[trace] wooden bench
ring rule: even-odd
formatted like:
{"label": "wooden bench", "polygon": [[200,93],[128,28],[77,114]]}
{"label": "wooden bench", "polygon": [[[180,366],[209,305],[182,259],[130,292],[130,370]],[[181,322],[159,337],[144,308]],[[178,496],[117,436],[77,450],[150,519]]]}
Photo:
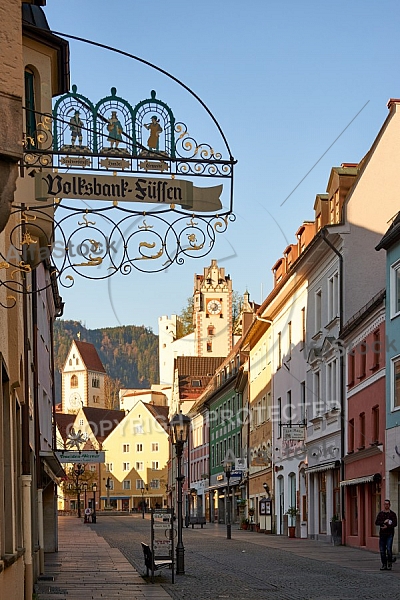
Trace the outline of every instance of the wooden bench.
{"label": "wooden bench", "polygon": [[192,526],[192,529],[194,529],[194,525],[201,525],[202,530],[204,525],[206,524],[206,518],[204,517],[199,516],[195,517],[196,516],[191,516],[189,521]]}
{"label": "wooden bench", "polygon": [[[154,560],[152,552],[150,546],[142,542],[141,543],[144,556],[144,560],[146,569],[146,576],[149,577],[149,570],[152,574],[152,583],[153,581],[153,576],[154,572],[164,568],[172,568],[173,562],[171,558],[158,559]],[[174,583],[174,573],[172,569],[172,583]]]}

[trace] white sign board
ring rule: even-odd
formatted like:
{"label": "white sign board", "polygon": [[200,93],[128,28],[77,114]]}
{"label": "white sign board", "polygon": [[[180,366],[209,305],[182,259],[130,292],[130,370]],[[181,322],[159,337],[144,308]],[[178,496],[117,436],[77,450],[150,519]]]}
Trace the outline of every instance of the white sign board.
{"label": "white sign board", "polygon": [[283,438],[285,441],[292,440],[300,441],[305,439],[305,428],[303,427],[284,427],[283,430]]}
{"label": "white sign board", "polygon": [[105,452],[103,451],[95,452],[97,451],[56,451],[56,455],[60,463],[105,463]]}

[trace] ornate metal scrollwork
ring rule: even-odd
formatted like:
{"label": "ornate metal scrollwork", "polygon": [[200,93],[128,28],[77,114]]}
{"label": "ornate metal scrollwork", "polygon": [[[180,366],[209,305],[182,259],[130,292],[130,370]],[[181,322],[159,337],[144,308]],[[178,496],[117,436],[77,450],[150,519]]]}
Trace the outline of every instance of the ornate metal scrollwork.
{"label": "ornate metal scrollwork", "polygon": [[[213,248],[218,234],[225,231],[230,221],[234,221],[233,208],[233,171],[235,162],[219,127],[224,152],[207,143],[198,142],[189,132],[185,123],[176,120],[171,108],[152,91],[149,98],[132,105],[112,88],[110,94],[96,102],[79,93],[76,86],[72,86],[72,91],[57,99],[52,115],[36,113],[36,129],[25,134],[22,167],[35,178],[36,202],[33,198],[28,206],[13,206],[13,227],[4,251],[0,255],[0,288],[7,289],[5,307],[15,306],[17,294],[29,292],[28,275],[43,259],[48,261],[61,286],[68,288],[74,285],[77,276],[95,280],[108,278],[117,273],[128,275],[134,270],[145,272],[159,272],[175,264],[183,264],[187,257],[205,257]],[[208,184],[211,177],[217,185],[201,188],[190,183],[195,178]],[[88,191],[95,192],[99,190],[94,207],[78,199],[93,200]],[[131,202],[146,202],[145,210],[137,205]],[[224,187],[224,207],[219,199]],[[67,196],[73,187],[75,195]]]}

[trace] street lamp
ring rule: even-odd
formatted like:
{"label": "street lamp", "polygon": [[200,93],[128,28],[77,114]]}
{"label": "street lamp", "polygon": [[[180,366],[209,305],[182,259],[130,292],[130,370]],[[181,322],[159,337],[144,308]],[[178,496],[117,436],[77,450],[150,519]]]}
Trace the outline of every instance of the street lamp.
{"label": "street lamp", "polygon": [[148,491],[148,487],[147,485],[143,485],[142,489],[141,487],[142,501],[142,517],[144,520],[145,516],[145,508],[144,495],[145,491]]}
{"label": "street lamp", "polygon": [[227,480],[227,506],[226,517],[227,535],[227,539],[231,539],[231,514],[230,491],[230,480],[232,469],[232,463],[229,461],[224,461],[224,469]]}
{"label": "street lamp", "polygon": [[268,498],[270,498],[270,491],[269,487],[267,483],[263,483],[263,487],[265,491]]}
{"label": "street lamp", "polygon": [[78,518],[81,518],[80,499],[80,489],[79,480],[80,476],[84,473],[85,469],[85,465],[80,463],[77,463],[75,467],[73,471],[74,471],[75,479],[75,486],[77,494],[78,514]]}
{"label": "street lamp", "polygon": [[185,574],[184,563],[184,548],[182,538],[182,483],[184,478],[182,474],[182,460],[183,448],[188,438],[190,423],[190,418],[181,413],[179,414],[175,414],[170,423],[170,431],[171,443],[175,446],[175,450],[177,459],[177,475],[176,480],[178,484],[177,493],[177,508],[178,530],[176,553],[176,574]]}
{"label": "street lamp", "polygon": [[97,484],[95,481],[92,485],[93,497],[93,508],[92,519],[92,523],[96,523],[96,498]]}
{"label": "street lamp", "polygon": [[86,482],[85,481],[82,485],[82,487],[84,491],[84,522],[86,523],[89,521],[88,516],[86,512],[87,504],[87,495],[88,483]]}

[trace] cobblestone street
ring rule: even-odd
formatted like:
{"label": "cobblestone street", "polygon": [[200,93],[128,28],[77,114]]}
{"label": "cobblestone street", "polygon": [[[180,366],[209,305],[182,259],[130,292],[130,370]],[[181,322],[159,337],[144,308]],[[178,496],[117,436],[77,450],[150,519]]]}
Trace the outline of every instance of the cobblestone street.
{"label": "cobblestone street", "polygon": [[[378,554],[346,547],[334,547],[329,544],[305,540],[285,538],[238,530],[234,524],[232,528],[232,539],[227,541],[225,527],[221,525],[207,524],[204,529],[184,529],[183,538],[185,549],[185,575],[176,577],[175,585],[171,584],[170,572],[164,571],[155,577],[156,584],[160,585],[176,600],[206,600],[228,598],[232,600],[255,600],[269,598],[288,600],[325,600],[400,599],[400,563],[395,564],[392,572],[379,572],[380,560]],[[114,517],[109,515],[100,517],[96,525],[90,526],[112,546],[118,548],[139,573],[145,573],[140,541],[150,543],[150,522],[148,514],[144,520],[140,516]]]}

